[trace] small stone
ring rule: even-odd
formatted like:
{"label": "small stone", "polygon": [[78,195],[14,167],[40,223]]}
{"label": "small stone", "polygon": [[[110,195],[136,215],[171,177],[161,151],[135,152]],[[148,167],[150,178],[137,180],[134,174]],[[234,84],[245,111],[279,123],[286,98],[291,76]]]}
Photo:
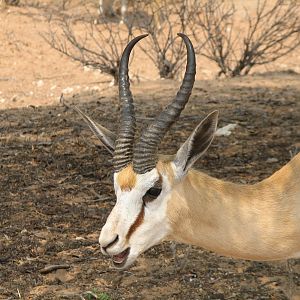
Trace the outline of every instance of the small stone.
{"label": "small stone", "polygon": [[42,80],[38,80],[36,83],[37,87],[42,87],[44,85],[44,81]]}
{"label": "small stone", "polygon": [[231,135],[232,131],[237,127],[237,124],[229,124],[221,128],[217,129],[216,133],[214,134],[217,136],[227,136]]}
{"label": "small stone", "polygon": [[72,87],[68,87],[62,90],[63,95],[64,94],[68,94],[72,93],[74,89]]}
{"label": "small stone", "polygon": [[265,161],[268,163],[275,163],[279,161],[277,158],[271,157],[273,158],[269,158]]}
{"label": "small stone", "polygon": [[84,72],[90,72],[92,69],[88,66],[84,66],[83,68]]}
{"label": "small stone", "polygon": [[17,95],[15,95],[9,100],[12,102],[17,102]]}
{"label": "small stone", "polygon": [[111,87],[115,85],[115,81],[116,80],[112,79],[108,86]]}
{"label": "small stone", "polygon": [[90,88],[92,89],[90,90],[95,91],[99,91],[100,90],[99,86],[94,86]]}

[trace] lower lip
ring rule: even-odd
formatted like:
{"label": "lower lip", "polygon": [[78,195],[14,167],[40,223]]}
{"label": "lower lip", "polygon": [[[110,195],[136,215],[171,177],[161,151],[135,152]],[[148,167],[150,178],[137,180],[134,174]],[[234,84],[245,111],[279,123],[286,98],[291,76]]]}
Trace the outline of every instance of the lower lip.
{"label": "lower lip", "polygon": [[123,253],[124,253],[124,256],[122,260],[123,261],[117,262],[113,260],[113,263],[115,267],[120,268],[124,267],[124,266],[126,263],[130,252],[130,248],[128,248],[121,253],[119,255]]}

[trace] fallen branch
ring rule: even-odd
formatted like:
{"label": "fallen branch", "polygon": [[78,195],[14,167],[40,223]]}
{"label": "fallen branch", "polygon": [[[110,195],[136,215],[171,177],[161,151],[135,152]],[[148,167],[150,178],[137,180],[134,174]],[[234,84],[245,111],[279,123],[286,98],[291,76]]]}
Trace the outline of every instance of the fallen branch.
{"label": "fallen branch", "polygon": [[58,265],[51,265],[47,266],[44,268],[40,270],[41,275],[42,274],[46,274],[50,273],[59,269],[69,269],[70,267],[70,265],[65,264],[62,264]]}

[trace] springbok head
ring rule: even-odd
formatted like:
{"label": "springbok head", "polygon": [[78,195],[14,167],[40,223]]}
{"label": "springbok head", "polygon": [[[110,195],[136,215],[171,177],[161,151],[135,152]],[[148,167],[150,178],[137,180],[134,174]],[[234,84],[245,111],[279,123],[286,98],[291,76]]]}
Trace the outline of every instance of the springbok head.
{"label": "springbok head", "polygon": [[121,269],[130,266],[140,254],[169,236],[171,230],[168,221],[168,202],[172,200],[172,193],[177,183],[181,181],[191,166],[208,148],[213,138],[217,122],[217,112],[211,113],[198,125],[174,157],[165,158],[157,154],[158,147],[162,139],[172,124],[176,121],[187,102],[191,93],[195,79],[196,68],[194,48],[188,37],[183,34],[178,34],[184,41],[187,51],[187,65],[182,84],[175,98],[142,133],[139,139],[135,142],[136,121],[134,111],[133,100],[130,88],[128,73],[128,64],[130,53],[136,43],[148,35],[142,35],[135,38],[128,44],[123,53],[120,64],[119,75],[119,94],[121,109],[119,127],[117,135],[95,122],[76,107],[75,108],[81,115],[108,151],[113,155],[114,173],[114,186],[116,197],[116,203],[101,231],[99,241],[103,254],[111,256],[115,266]]}

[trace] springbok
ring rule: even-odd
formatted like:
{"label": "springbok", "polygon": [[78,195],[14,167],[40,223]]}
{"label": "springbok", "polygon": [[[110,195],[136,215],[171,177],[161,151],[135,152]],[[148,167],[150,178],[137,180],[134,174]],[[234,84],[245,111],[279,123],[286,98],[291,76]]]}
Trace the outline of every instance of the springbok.
{"label": "springbok", "polygon": [[[155,6],[156,10],[156,12],[152,15],[148,17],[148,22],[152,22],[156,25],[158,32],[162,27],[162,23],[166,20],[166,16],[161,11],[163,3],[160,3],[160,1],[155,1],[148,0],[143,2],[148,3],[148,4],[152,2]],[[115,0],[99,0],[99,16],[102,17],[106,17],[110,18],[115,16],[116,14],[115,10],[114,9]],[[134,0],[119,0],[120,4],[120,17],[121,15],[120,24],[124,24],[126,20],[128,8],[134,6]],[[143,6],[140,7],[143,8]],[[187,5],[189,4],[184,4]]]}
{"label": "springbok", "polygon": [[[111,17],[115,16],[115,13],[113,8],[115,0],[99,0],[99,10],[100,16],[109,17]],[[127,11],[128,4],[128,0],[121,0],[121,6],[120,10],[121,14],[121,23],[124,23]]]}
{"label": "springbok", "polygon": [[191,168],[196,160],[205,153],[212,141],[217,127],[218,111],[212,112],[198,125],[173,157],[161,156],[157,155],[158,146],[165,134],[178,117],[188,101],[194,83],[196,66],[193,46],[186,35],[178,34],[183,40],[187,49],[187,66],[182,84],[175,98],[142,133],[140,138],[134,144],[136,123],[132,95],[130,89],[128,74],[128,62],[131,50],[137,42],[147,35],[134,38],[126,47],[121,58],[119,92],[121,112],[118,134],[116,135],[104,127],[98,124],[80,110],[75,107],[104,146],[113,155],[114,175],[114,187],[117,200],[100,234],[99,241],[103,254],[111,256],[115,266],[121,269],[130,266],[141,253],[164,240],[172,240],[198,246],[229,257],[260,261],[300,258],[300,154],[296,155],[291,161],[267,179],[252,185],[230,183],[209,176]]}

